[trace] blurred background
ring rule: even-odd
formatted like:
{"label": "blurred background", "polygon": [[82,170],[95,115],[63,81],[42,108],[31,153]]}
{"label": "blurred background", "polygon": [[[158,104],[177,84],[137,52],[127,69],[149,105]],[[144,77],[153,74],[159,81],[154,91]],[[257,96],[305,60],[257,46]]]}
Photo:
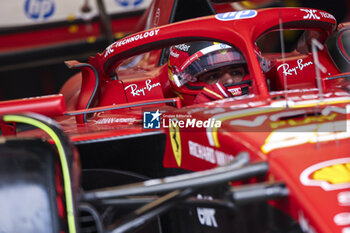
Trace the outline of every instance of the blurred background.
{"label": "blurred background", "polygon": [[[77,71],[68,69],[63,63],[67,60],[78,60],[85,63],[89,57],[103,51],[109,44],[129,34],[143,29],[140,22],[142,15],[153,0],[22,0],[10,1],[2,0],[0,11],[0,99],[5,100],[18,98],[33,97],[40,95],[46,95],[58,93],[63,83]],[[233,1],[212,0],[212,4],[218,12],[247,9],[253,9],[271,7],[291,7],[298,6],[315,8],[324,10],[334,15],[338,23],[350,21],[350,0],[339,0],[335,1],[323,0],[297,0],[275,1],[262,0],[246,1]],[[186,0],[177,0],[182,4],[186,4]],[[211,0],[195,0],[206,2]],[[294,35],[290,35],[292,41]]]}

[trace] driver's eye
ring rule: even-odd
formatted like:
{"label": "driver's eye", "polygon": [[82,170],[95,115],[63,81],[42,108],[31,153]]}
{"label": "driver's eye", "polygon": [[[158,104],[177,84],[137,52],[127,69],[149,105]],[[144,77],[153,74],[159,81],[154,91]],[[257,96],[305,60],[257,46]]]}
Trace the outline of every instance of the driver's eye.
{"label": "driver's eye", "polygon": [[218,79],[219,75],[220,74],[216,73],[212,72],[214,73],[209,73],[206,75],[202,77],[203,82],[204,81],[208,81],[207,82],[213,81]]}
{"label": "driver's eye", "polygon": [[239,70],[235,70],[228,72],[231,74],[229,75],[236,76],[243,76],[243,72]]}
{"label": "driver's eye", "polygon": [[218,78],[218,75],[216,74],[212,74],[208,76],[207,79],[210,80],[214,80]]}

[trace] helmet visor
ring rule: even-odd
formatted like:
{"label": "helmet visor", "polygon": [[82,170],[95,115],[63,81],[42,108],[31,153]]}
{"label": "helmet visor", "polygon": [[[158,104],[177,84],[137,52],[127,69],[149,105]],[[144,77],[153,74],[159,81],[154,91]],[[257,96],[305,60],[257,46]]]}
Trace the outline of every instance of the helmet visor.
{"label": "helmet visor", "polygon": [[178,74],[176,74],[176,77],[179,81],[177,85],[181,86],[189,81],[193,82],[197,81],[197,77],[205,72],[213,70],[224,66],[237,64],[241,64],[245,63],[245,60],[241,54],[235,49],[230,46],[223,44],[217,44],[205,48],[197,52],[187,59],[180,68]]}

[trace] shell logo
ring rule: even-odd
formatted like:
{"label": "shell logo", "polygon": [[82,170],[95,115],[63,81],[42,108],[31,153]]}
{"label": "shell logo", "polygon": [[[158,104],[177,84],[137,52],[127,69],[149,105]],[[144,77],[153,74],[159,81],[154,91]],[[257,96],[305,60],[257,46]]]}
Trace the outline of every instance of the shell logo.
{"label": "shell logo", "polygon": [[312,178],[315,180],[321,180],[326,181],[330,183],[335,184],[350,183],[350,163],[345,163],[347,164],[338,164],[323,168],[313,173]]}
{"label": "shell logo", "polygon": [[322,188],[327,191],[334,190],[350,188],[350,158],[341,158],[339,159],[330,160],[315,164],[309,167],[302,172],[300,176],[300,180],[303,185],[308,186],[318,186]]}

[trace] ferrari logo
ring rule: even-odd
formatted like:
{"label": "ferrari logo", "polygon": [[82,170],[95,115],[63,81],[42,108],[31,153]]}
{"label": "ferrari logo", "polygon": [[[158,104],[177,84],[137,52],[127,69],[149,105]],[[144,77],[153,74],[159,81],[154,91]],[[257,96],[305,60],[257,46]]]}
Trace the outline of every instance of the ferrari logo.
{"label": "ferrari logo", "polygon": [[182,156],[181,139],[178,125],[170,124],[169,129],[169,134],[171,142],[172,149],[178,166],[180,167],[181,163]]}

